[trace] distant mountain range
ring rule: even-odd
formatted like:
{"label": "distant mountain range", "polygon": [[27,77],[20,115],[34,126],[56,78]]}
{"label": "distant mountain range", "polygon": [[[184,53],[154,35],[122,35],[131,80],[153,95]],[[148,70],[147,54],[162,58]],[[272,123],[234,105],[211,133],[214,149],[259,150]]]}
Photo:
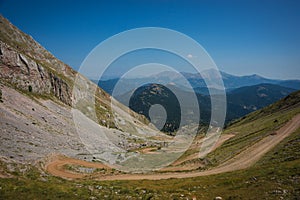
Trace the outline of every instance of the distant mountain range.
{"label": "distant mountain range", "polygon": [[[299,90],[300,88],[300,80],[283,80],[271,79],[265,78],[256,74],[244,76],[237,76],[226,73],[221,71],[220,73],[226,89],[229,90],[246,86],[258,85],[259,84],[265,83],[274,84],[294,89]],[[202,74],[203,75],[197,74],[183,73],[184,77],[189,81],[193,88],[197,88],[206,87],[203,77],[211,77],[216,78],[217,74],[215,70],[207,70],[200,74]]]}
{"label": "distant mountain range", "polygon": [[[178,95],[182,97],[190,97],[194,93],[196,94],[200,110],[200,123],[208,123],[210,119],[211,106],[210,95],[217,96],[222,90],[215,88],[206,88],[205,79],[213,80],[218,77],[218,73],[214,70],[205,70],[201,74],[183,73],[179,74],[171,71],[161,72],[154,76],[131,79],[112,79],[98,82],[98,85],[122,103],[127,104],[132,110],[145,116],[150,120],[149,111],[151,105],[158,104],[162,104],[166,110],[167,114],[168,127],[164,127],[163,131],[169,132],[175,130],[180,120],[178,116],[182,115],[184,120],[183,124],[197,122],[197,116],[191,115],[193,108],[188,105],[181,109],[184,112],[178,113],[178,106],[175,101],[174,94],[167,88],[171,88]],[[247,76],[235,76],[224,72],[220,72],[224,83],[227,99],[227,108],[226,123],[241,117],[249,113],[269,105],[275,102],[293,92],[300,89],[300,80],[282,80],[268,79],[255,74]],[[164,105],[162,100],[170,103]],[[156,92],[159,87],[160,93]],[[187,80],[190,86],[187,84]]]}
{"label": "distant mountain range", "polygon": [[[173,94],[176,93],[178,98],[190,97],[192,95],[190,91],[183,90],[173,85],[164,86],[159,84],[147,84],[137,89],[115,97],[119,101],[125,104],[129,101],[129,107],[136,112],[145,115],[150,121],[149,111],[150,107],[155,104],[160,104],[165,108],[167,115],[167,126],[163,127],[162,131],[169,132],[173,132],[179,126],[180,118],[185,120],[181,122],[183,125],[191,123],[197,123],[199,118],[194,110],[192,102],[188,102],[181,108]],[[295,89],[285,87],[273,84],[264,83],[259,85],[241,87],[233,90],[227,91],[227,106],[226,123],[269,105],[292,93]],[[200,124],[205,124],[209,123],[211,115],[211,103],[210,96],[196,93],[199,109],[200,107]],[[218,96],[217,94],[212,96]]]}
{"label": "distant mountain range", "polygon": [[[208,95],[208,89],[205,82],[205,78],[209,78],[213,79],[218,75],[215,70],[207,70],[197,74],[183,72],[180,74],[175,72],[169,71],[159,73],[153,76],[144,77],[140,78],[124,79],[120,79],[118,78],[106,80],[94,81],[96,83],[107,92],[112,95],[114,92],[114,96],[119,96],[128,92],[145,84],[142,83],[156,83],[164,85],[173,85],[183,90],[190,91],[192,89],[196,92],[204,95]],[[226,90],[230,91],[241,87],[250,86],[261,84],[272,84],[289,88],[297,90],[300,90],[300,80],[286,80],[268,79],[261,76],[255,74],[247,76],[237,76],[226,73],[221,71],[220,73]],[[210,88],[210,92],[214,92],[212,93],[215,94],[219,92],[217,88]],[[118,89],[114,91],[115,87],[118,82]],[[186,84],[189,83],[190,87]]]}

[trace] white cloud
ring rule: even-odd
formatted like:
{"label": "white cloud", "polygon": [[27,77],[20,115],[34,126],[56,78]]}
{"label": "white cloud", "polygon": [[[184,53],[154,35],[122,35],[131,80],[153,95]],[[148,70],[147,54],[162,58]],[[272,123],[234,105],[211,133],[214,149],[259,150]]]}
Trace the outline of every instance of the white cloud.
{"label": "white cloud", "polygon": [[192,54],[188,54],[187,57],[188,58],[193,58],[193,55]]}

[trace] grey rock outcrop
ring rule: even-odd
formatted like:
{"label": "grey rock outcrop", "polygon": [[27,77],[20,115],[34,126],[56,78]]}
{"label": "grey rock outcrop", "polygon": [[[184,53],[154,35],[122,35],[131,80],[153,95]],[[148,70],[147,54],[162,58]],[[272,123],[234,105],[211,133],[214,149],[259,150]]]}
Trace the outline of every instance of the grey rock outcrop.
{"label": "grey rock outcrop", "polygon": [[18,52],[13,48],[1,41],[0,42],[0,78],[5,81],[9,83],[18,89],[39,94],[47,94],[56,96],[60,100],[67,105],[71,105],[71,95],[72,89],[71,83],[67,83],[67,78],[61,78],[59,74],[44,66],[33,59],[23,54]]}
{"label": "grey rock outcrop", "polygon": [[[68,78],[73,79],[76,73],[72,68],[64,63],[58,59],[47,50],[30,36],[24,33],[11,23],[7,19],[0,15],[0,40],[8,45],[13,48],[17,52],[19,52],[41,63],[51,69],[64,76]],[[1,51],[0,54],[1,56]]]}

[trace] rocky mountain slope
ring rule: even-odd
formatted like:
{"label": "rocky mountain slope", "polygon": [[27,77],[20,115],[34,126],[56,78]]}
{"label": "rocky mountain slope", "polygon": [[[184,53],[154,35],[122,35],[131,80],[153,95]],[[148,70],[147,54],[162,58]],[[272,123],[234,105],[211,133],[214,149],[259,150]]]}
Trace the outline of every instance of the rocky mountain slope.
{"label": "rocky mountain slope", "polygon": [[[30,36],[21,31],[2,16],[0,16],[0,22],[1,26],[0,33],[0,54],[1,58],[0,67],[0,72],[1,82],[20,91],[50,99],[54,97],[58,100],[69,106],[76,103],[76,94],[72,94],[74,80],[76,77],[83,80],[87,88],[95,88],[97,86],[83,76],[72,69],[72,68],[56,58],[38,43]],[[111,127],[116,127],[114,120],[111,114],[110,106],[110,96],[99,87],[98,90],[97,97],[95,101],[96,107],[100,106],[107,107],[107,112],[97,112],[97,116],[101,124],[103,125],[111,124]],[[144,117],[134,114],[136,113],[130,113],[143,121],[144,121]],[[85,96],[84,91],[83,90],[81,96]]]}
{"label": "rocky mountain slope", "polygon": [[[146,118],[128,109],[113,99],[105,92],[83,76],[75,71],[69,66],[57,59],[31,37],[21,31],[0,15],[0,80],[1,102],[0,106],[1,114],[0,120],[1,128],[1,141],[0,150],[1,156],[9,157],[21,161],[33,161],[43,158],[51,153],[58,153],[80,158],[93,159],[91,155],[91,149],[87,150],[85,146],[83,138],[87,138],[87,134],[102,132],[106,135],[112,135],[110,138],[114,144],[114,148],[135,148],[141,145],[153,145],[156,141],[145,140],[139,139],[141,130],[154,136],[157,131],[146,125],[149,123]],[[87,123],[87,127],[93,127],[93,130],[77,130],[73,117],[76,112],[81,120]],[[109,148],[109,143],[101,140],[102,135],[96,135],[99,140],[93,139],[94,147],[98,145]],[[94,102],[82,102],[81,99],[89,99],[89,89],[95,90],[94,98]],[[80,80],[86,91],[80,91],[74,85],[74,81],[76,77]],[[95,108],[96,117],[91,117],[88,103],[92,103]],[[114,109],[111,108],[111,102],[114,102]],[[138,144],[133,141],[139,140]]]}
{"label": "rocky mountain slope", "polygon": [[2,16],[0,16],[0,23],[1,27],[0,32],[0,42],[1,70],[0,75],[1,79],[9,83],[19,89],[40,94],[52,94],[67,105],[71,105],[71,101],[72,81],[76,73],[72,68],[63,63],[54,57],[54,56],[35,41],[30,36],[23,33]]}

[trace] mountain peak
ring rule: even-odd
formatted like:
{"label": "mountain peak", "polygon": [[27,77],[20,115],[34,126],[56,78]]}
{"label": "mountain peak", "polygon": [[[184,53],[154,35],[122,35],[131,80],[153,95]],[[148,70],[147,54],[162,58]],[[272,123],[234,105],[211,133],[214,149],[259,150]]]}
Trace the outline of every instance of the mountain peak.
{"label": "mountain peak", "polygon": [[259,79],[265,79],[265,78],[257,74],[253,74],[248,77]]}

